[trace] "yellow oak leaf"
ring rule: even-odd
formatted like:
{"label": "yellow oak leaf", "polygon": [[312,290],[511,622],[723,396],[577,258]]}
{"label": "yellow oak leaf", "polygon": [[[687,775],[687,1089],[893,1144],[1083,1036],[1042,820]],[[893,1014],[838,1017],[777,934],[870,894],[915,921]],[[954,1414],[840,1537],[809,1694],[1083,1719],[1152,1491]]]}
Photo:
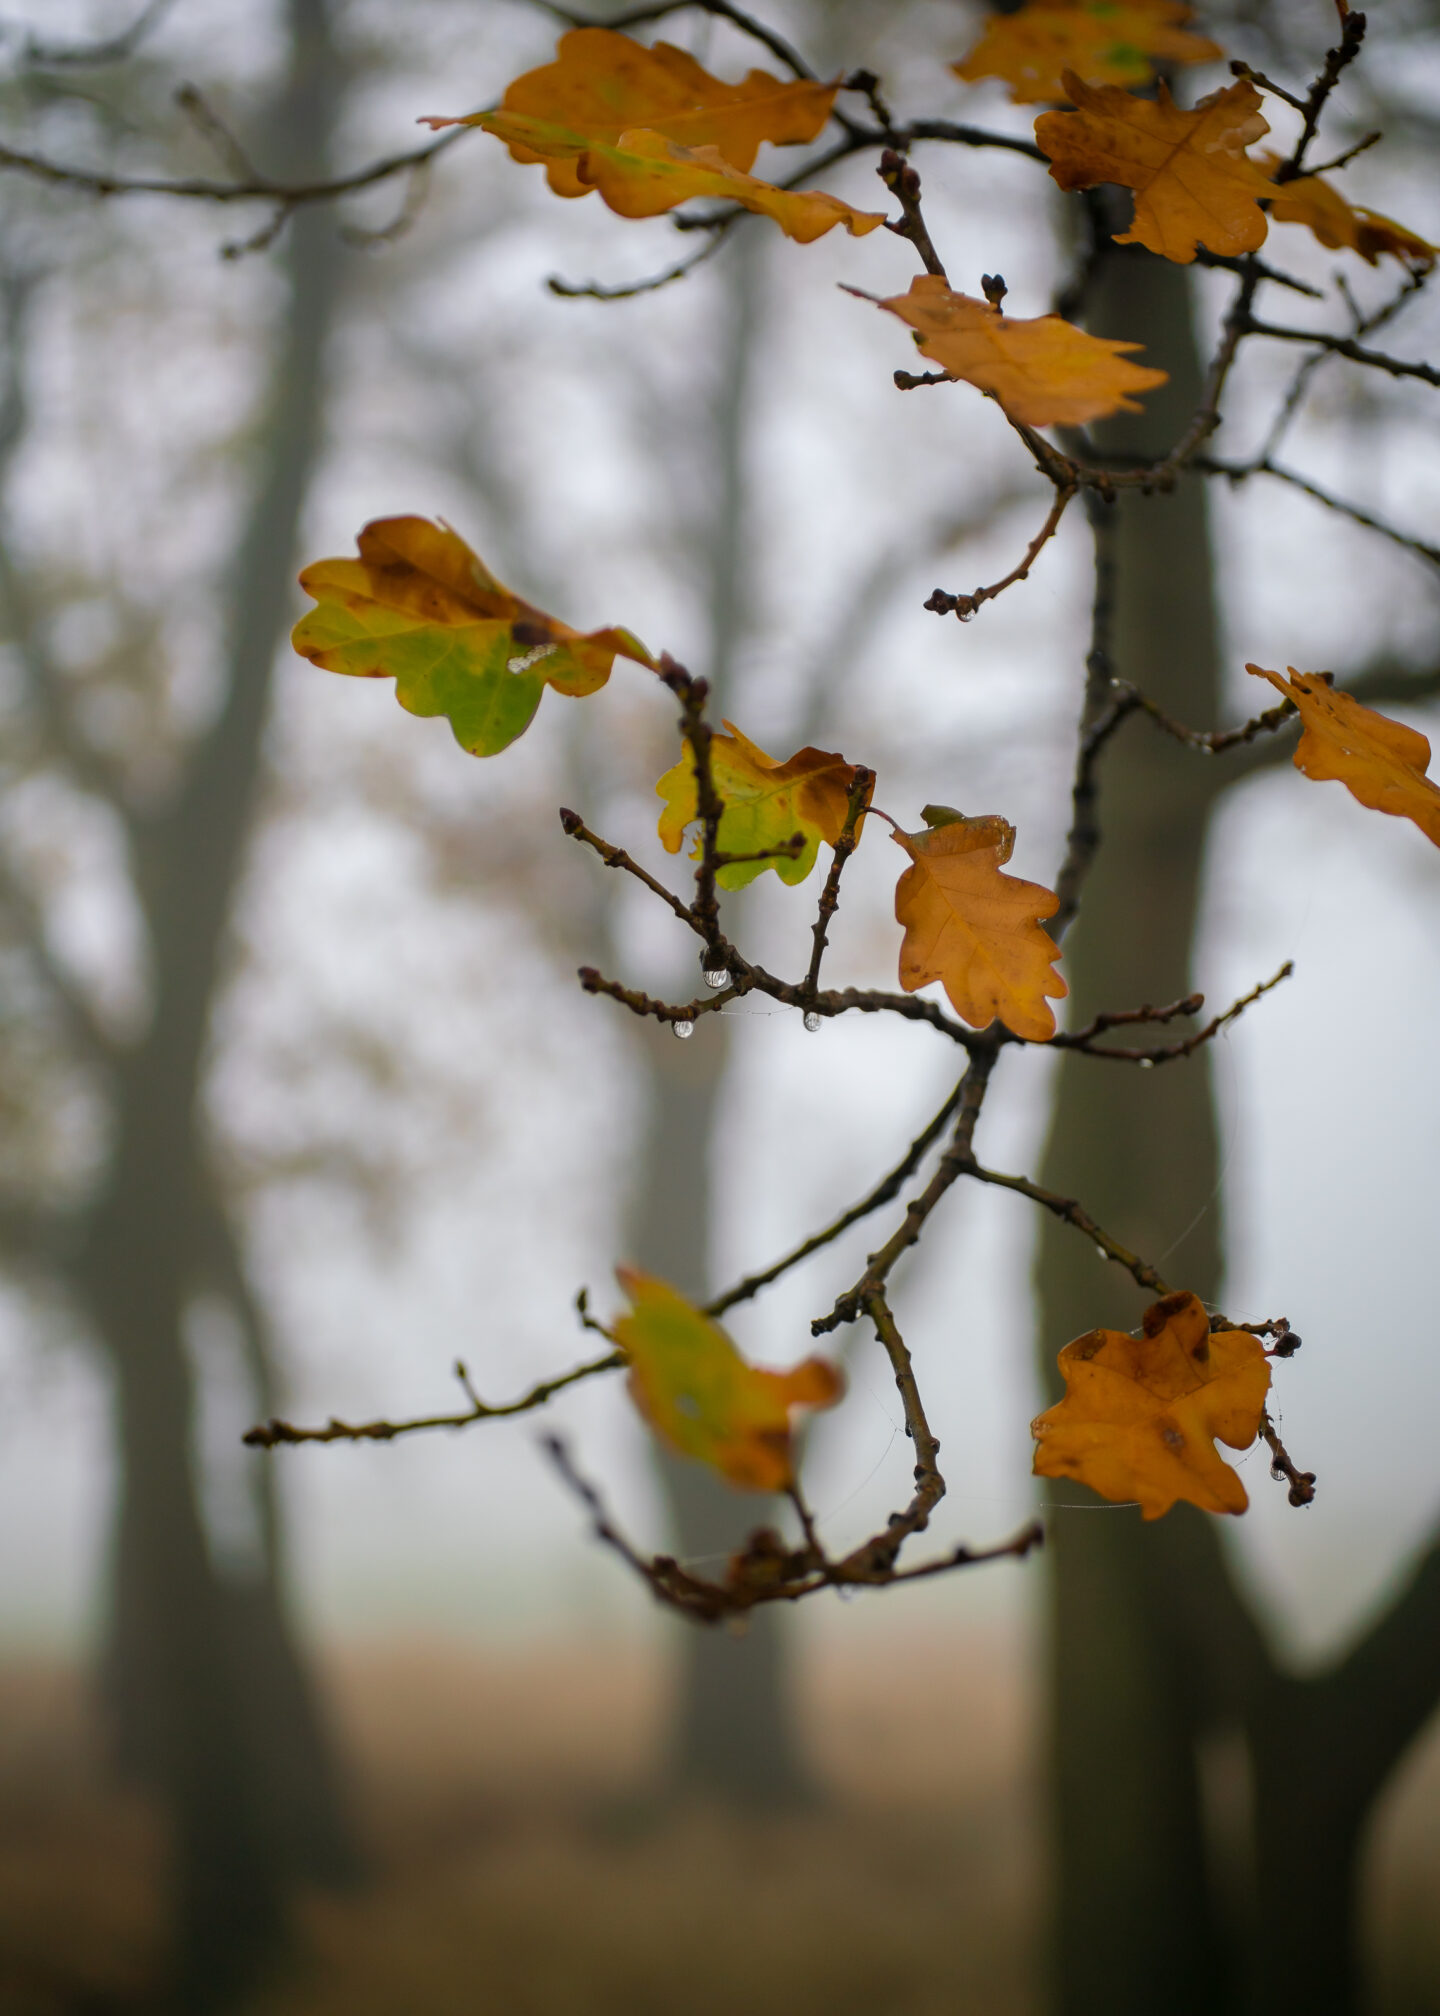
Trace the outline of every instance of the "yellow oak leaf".
{"label": "yellow oak leaf", "polygon": [[734,169],[715,145],[681,146],[670,141],[663,133],[638,127],[625,130],[612,143],[530,115],[502,112],[476,114],[467,121],[514,145],[526,147],[534,159],[571,163],[581,189],[594,187],[611,210],[628,218],[646,218],[666,213],[691,198],[704,197],[735,203],[752,212],[769,216],[792,240],[808,244],[841,223],[852,236],[862,236],[884,223],[883,214],[862,212],[826,193],[788,191]]}
{"label": "yellow oak leaf", "polygon": [[[754,854],[780,846],[798,832],[805,844],[796,857],[778,856],[768,861],[736,861],[719,869],[716,880],[727,889],[743,888],[770,867],[790,886],[803,881],[812,870],[821,840],[834,847],[844,827],[857,772],[842,756],[807,746],[784,762],[773,759],[728,721],[711,737],[711,774],[724,808],[717,832],[717,849],[724,854]],[[678,762],[656,783],[657,794],[666,802],[657,831],[668,852],[679,852],[686,828],[699,818],[697,786],[691,749],[687,741]],[[700,859],[703,844],[697,836],[692,855]]]}
{"label": "yellow oak leaf", "polygon": [[1065,99],[1064,72],[1071,69],[1087,83],[1142,87],[1152,80],[1156,64],[1185,65],[1217,60],[1223,53],[1217,44],[1185,28],[1193,11],[1176,0],[1031,0],[1013,12],[991,14],[978,43],[964,60],[950,67],[966,82],[995,76],[1010,84],[1012,102],[1025,103]]}
{"label": "yellow oak leaf", "polygon": [[997,816],[970,818],[934,807],[925,809],[929,829],[910,835],[896,829],[891,836],[912,858],[897,887],[894,912],[905,933],[899,961],[899,985],[909,993],[940,979],[955,1011],[971,1026],[985,1028],[996,1016],[1017,1035],[1031,1041],[1045,1042],[1055,1034],[1055,1019],[1046,997],[1064,998],[1068,984],[1053,970],[1059,949],[1040,924],[1058,908],[1058,897],[1042,886],[1002,873],[1014,845],[1014,828]]}
{"label": "yellow oak leaf", "polygon": [[1216,1439],[1239,1451],[1255,1441],[1270,1384],[1270,1368],[1259,1338],[1244,1331],[1211,1331],[1207,1314],[1197,1296],[1182,1290],[1167,1296],[1145,1311],[1141,1336],[1098,1328],[1064,1346],[1057,1359],[1068,1389],[1064,1398],[1032,1421],[1037,1476],[1078,1479],[1112,1502],[1139,1501],[1145,1520],[1159,1518],[1181,1499],[1215,1513],[1243,1514],[1249,1502],[1242,1480],[1214,1447]]}
{"label": "yellow oak leaf", "polygon": [[[1405,265],[1428,270],[1440,254],[1440,250],[1412,231],[1375,211],[1353,205],[1322,176],[1306,175],[1274,186],[1269,210],[1273,220],[1305,225],[1326,249],[1352,249],[1372,267],[1387,252]],[[1282,157],[1266,151],[1255,158],[1271,176],[1280,165]]]}
{"label": "yellow oak leaf", "polygon": [[1163,80],[1153,101],[1110,86],[1092,87],[1068,71],[1064,87],[1076,110],[1043,113],[1035,125],[1036,142],[1051,161],[1050,173],[1063,190],[1080,190],[1108,183],[1130,188],[1136,196],[1132,229],[1116,236],[1119,243],[1138,243],[1177,263],[1192,263],[1198,244],[1227,256],[1256,250],[1266,237],[1267,219],[1258,202],[1274,193],[1273,183],[1244,150],[1269,131],[1258,90],[1246,79],[1208,96],[1189,112],[1176,106]]}
{"label": "yellow oak leaf", "polygon": [[784,1373],[753,1366],[742,1357],[725,1331],[667,1283],[634,1269],[620,1266],[616,1277],[633,1307],[615,1321],[613,1333],[629,1362],[629,1389],[636,1406],[655,1432],[676,1450],[711,1467],[737,1488],[773,1493],[787,1489],[795,1480],[789,1416],[795,1407],[826,1408],[843,1397],[844,1377],[830,1361],[814,1356]]}
{"label": "yellow oak leaf", "polygon": [[1269,682],[1298,709],[1305,729],[1294,753],[1294,765],[1314,781],[1340,781],[1363,806],[1412,820],[1433,843],[1440,847],[1440,788],[1425,775],[1431,756],[1430,741],[1419,731],[1387,718],[1348,694],[1334,689],[1322,675],[1289,670],[1289,678],[1251,663],[1246,671]]}
{"label": "yellow oak leaf", "polygon": [[627,630],[610,628],[582,634],[520,599],[498,583],[467,544],[451,528],[414,516],[368,523],[358,537],[358,559],[324,559],[304,569],[299,582],[318,604],[294,629],[295,651],[325,669],[359,677],[394,677],[399,704],[417,716],[446,716],[461,747],[481,757],[497,753],[522,734],[534,715],[547,685],[568,696],[586,696],[605,684],[617,654],[653,669],[651,654]]}
{"label": "yellow oak leaf", "polygon": [[[616,144],[623,132],[641,127],[685,147],[714,145],[732,168],[749,172],[761,143],[784,145],[809,142],[819,134],[830,114],[839,85],[800,80],[784,82],[761,70],[752,70],[736,85],[711,76],[687,52],[661,41],[650,48],[612,30],[591,26],[565,33],[557,45],[556,60],[524,74],[506,86],[499,110],[544,120],[587,136],[594,143]],[[511,155],[520,162],[545,161],[549,185],[559,196],[580,197],[593,186],[580,178],[575,159],[547,157],[512,138]],[[431,119],[431,126],[484,123],[480,114],[465,120]]]}
{"label": "yellow oak leaf", "polygon": [[956,378],[963,379],[992,395],[1012,419],[1027,426],[1078,425],[1123,411],[1142,411],[1134,395],[1166,382],[1166,372],[1131,363],[1126,354],[1143,347],[1136,343],[1097,338],[1052,314],[1030,319],[1010,318],[988,303],[952,291],[941,277],[925,273],[913,279],[907,295],[883,299],[865,294],[916,330],[922,354]]}

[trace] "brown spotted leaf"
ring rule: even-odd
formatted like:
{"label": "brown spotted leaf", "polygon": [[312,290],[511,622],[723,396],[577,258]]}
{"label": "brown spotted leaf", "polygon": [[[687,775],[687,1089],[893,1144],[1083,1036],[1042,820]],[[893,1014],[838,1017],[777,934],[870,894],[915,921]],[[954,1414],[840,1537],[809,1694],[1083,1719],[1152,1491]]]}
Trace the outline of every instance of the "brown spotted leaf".
{"label": "brown spotted leaf", "polygon": [[1240,1451],[1255,1441],[1270,1384],[1270,1368],[1259,1339],[1243,1331],[1211,1331],[1206,1311],[1196,1295],[1183,1291],[1166,1296],[1146,1311],[1140,1336],[1098,1328],[1063,1347],[1057,1360],[1067,1387],[1066,1397],[1033,1420],[1036,1475],[1077,1480],[1113,1502],[1138,1501],[1147,1520],[1159,1517],[1182,1499],[1214,1513],[1243,1514],[1249,1502],[1242,1480],[1214,1447],[1217,1440]]}

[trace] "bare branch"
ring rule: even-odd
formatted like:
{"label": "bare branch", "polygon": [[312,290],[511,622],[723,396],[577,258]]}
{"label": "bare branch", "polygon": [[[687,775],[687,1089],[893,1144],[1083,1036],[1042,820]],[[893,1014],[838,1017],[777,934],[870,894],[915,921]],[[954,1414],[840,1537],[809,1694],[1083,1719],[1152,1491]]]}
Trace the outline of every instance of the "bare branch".
{"label": "bare branch", "polygon": [[[923,606],[936,614],[954,614],[962,622],[968,621],[987,602],[996,598],[1011,586],[1027,579],[1031,567],[1044,547],[1054,535],[1079,485],[1065,480],[1057,485],[1052,505],[1043,525],[1028,547],[1020,563],[1008,574],[992,585],[978,588],[971,594],[955,594],[936,588]],[[896,373],[896,383],[906,374]]]}
{"label": "bare branch", "polygon": [[1113,1261],[1130,1273],[1139,1286],[1161,1296],[1174,1292],[1157,1270],[1103,1230],[1079,1201],[1048,1190],[1024,1177],[1008,1175],[982,1167],[971,1157],[958,1172],[985,1183],[1008,1189],[1029,1198],[1091,1239],[1103,1256]]}
{"label": "bare branch", "polygon": [[92,43],[46,44],[29,35],[24,46],[23,59],[28,65],[41,68],[82,67],[102,67],[127,61],[141,44],[160,24],[173,5],[175,0],[148,0],[128,27],[108,39]]}
{"label": "bare branch", "polygon": [[1299,1507],[1313,1502],[1315,1495],[1316,1473],[1301,1472],[1296,1468],[1284,1446],[1267,1411],[1262,1411],[1259,1432],[1271,1451],[1271,1474],[1279,1481],[1289,1481],[1288,1499],[1292,1506]]}
{"label": "bare branch", "polygon": [[481,1420],[508,1417],[528,1412],[546,1403],[555,1393],[597,1374],[617,1369],[627,1362],[623,1353],[617,1350],[536,1385],[515,1402],[488,1405],[476,1395],[464,1363],[458,1360],[453,1371],[467,1398],[467,1405],[462,1411],[393,1421],[381,1419],[355,1425],[333,1418],[322,1427],[300,1427],[276,1418],[247,1430],[242,1439],[246,1445],[268,1449],[280,1444],[325,1443],[340,1441],[390,1441],[409,1434],[439,1428],[459,1430]]}
{"label": "bare branch", "polygon": [[864,1273],[853,1287],[838,1297],[829,1315],[812,1320],[811,1335],[820,1336],[856,1319],[874,1296],[882,1292],[896,1261],[919,1240],[924,1225],[938,1203],[961,1175],[973,1170],[972,1142],[976,1125],[1001,1046],[999,1037],[978,1038],[972,1051],[970,1065],[961,1083],[957,1120],[952,1141],[925,1190],[911,1202],[899,1227],[878,1251],[871,1256]]}
{"label": "bare branch", "polygon": [[803,989],[806,995],[813,997],[817,989],[822,959],[828,943],[828,928],[838,908],[840,881],[847,861],[859,843],[858,827],[875,781],[874,772],[864,766],[856,766],[844,823],[834,849],[831,864],[819,902],[817,916],[813,931],[813,950]]}
{"label": "bare branch", "polygon": [[812,1255],[840,1237],[851,1226],[892,1200],[948,1125],[958,1105],[964,1086],[963,1077],[943,1106],[912,1143],[905,1156],[862,1201],[849,1208],[823,1230],[811,1236],[771,1267],[746,1277],[706,1306],[706,1313],[714,1318],[738,1303],[748,1299]]}
{"label": "bare branch", "polygon": [[[1052,1040],[1052,1047],[1071,1048],[1091,1056],[1136,1063],[1145,1068],[1187,1057],[1216,1036],[1255,1002],[1293,974],[1293,962],[1287,960],[1271,978],[1259,984],[1194,1034],[1173,1044],[1154,1048],[1126,1048],[1096,1044],[1083,1033],[1075,1037],[1058,1036]],[[1164,1020],[1175,1014],[1192,1012],[1204,996],[1191,996],[1189,1003],[1177,1003],[1168,1011],[1136,1011],[1130,1015],[1108,1020]],[[1096,1022],[1106,1022],[1107,1018],[1097,1017]]]}

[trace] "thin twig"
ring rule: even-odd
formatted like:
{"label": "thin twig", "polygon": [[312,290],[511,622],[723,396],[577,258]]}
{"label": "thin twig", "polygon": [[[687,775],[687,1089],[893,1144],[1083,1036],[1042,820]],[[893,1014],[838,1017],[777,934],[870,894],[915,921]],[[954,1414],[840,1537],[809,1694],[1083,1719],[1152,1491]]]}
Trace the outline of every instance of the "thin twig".
{"label": "thin twig", "polygon": [[90,43],[44,44],[29,35],[24,46],[23,59],[28,65],[47,68],[72,67],[102,67],[128,61],[140,45],[160,24],[173,5],[175,0],[148,0],[128,26],[108,39]]}
{"label": "thin twig", "polygon": [[559,815],[565,833],[595,851],[607,867],[619,869],[631,875],[664,901],[679,919],[694,928],[698,928],[694,914],[690,907],[632,859],[626,851],[605,841],[588,828],[578,814],[567,808],[561,808]]}
{"label": "thin twig", "polygon": [[57,186],[66,186],[103,198],[137,195],[161,196],[219,204],[272,201],[292,209],[346,197],[431,161],[473,129],[458,125],[419,148],[380,158],[347,175],[310,183],[284,184],[262,177],[225,183],[202,178],[173,178],[125,175],[85,169],[0,144],[0,171],[20,172]]}
{"label": "thin twig", "polygon": [[1283,1480],[1289,1483],[1288,1499],[1292,1506],[1298,1507],[1314,1502],[1316,1479],[1315,1473],[1301,1472],[1294,1464],[1283,1444],[1267,1410],[1262,1411],[1259,1432],[1271,1451],[1271,1473],[1278,1481]]}
{"label": "thin twig", "polygon": [[615,1351],[536,1385],[516,1401],[499,1404],[484,1403],[475,1392],[464,1363],[457,1361],[454,1371],[469,1403],[463,1411],[392,1421],[384,1419],[352,1424],[332,1417],[323,1427],[299,1427],[278,1418],[250,1428],[241,1439],[247,1446],[269,1448],[282,1444],[376,1441],[386,1442],[423,1430],[464,1428],[480,1420],[508,1417],[528,1412],[546,1403],[555,1393],[597,1374],[617,1369],[627,1362],[622,1351]]}
{"label": "thin twig", "polygon": [[1269,323],[1247,316],[1243,333],[1283,341],[1315,345],[1333,354],[1382,371],[1395,378],[1415,379],[1433,386],[1440,385],[1440,368],[1423,361],[1402,360],[1359,344],[1354,339],[1311,330],[1297,329]]}
{"label": "thin twig", "polygon": [[[1259,984],[1198,1031],[1174,1044],[1152,1048],[1129,1048],[1101,1045],[1088,1040],[1060,1037],[1052,1039],[1053,1046],[1075,1049],[1091,1056],[1136,1063],[1145,1067],[1167,1063],[1187,1057],[1215,1037],[1250,1006],[1293,974],[1293,962],[1288,960],[1271,978]],[[1138,1016],[1133,1019],[1167,1019],[1153,1014],[1147,1018]],[[1182,1003],[1172,1012],[1189,1012]],[[1194,1001],[1204,997],[1190,997]]]}
{"label": "thin twig", "polygon": [[[1257,475],[1268,476],[1289,485],[1328,509],[1377,534],[1432,566],[1440,567],[1440,548],[1400,529],[1316,484],[1310,479],[1274,461],[1268,445],[1258,459],[1249,463],[1232,463],[1213,458],[1197,457],[1192,465],[1197,472],[1225,477],[1235,486]],[[1318,356],[1305,361],[1312,367],[1318,360]]]}
{"label": "thin twig", "polygon": [[673,13],[692,6],[714,17],[726,20],[766,48],[798,78],[814,82],[816,73],[784,37],[726,0],[655,0],[655,4],[643,5],[617,15],[594,17],[570,9],[551,0],[536,0],[546,11],[573,27],[599,27],[619,31],[663,19]]}
{"label": "thin twig", "polygon": [[856,1319],[871,1297],[882,1291],[898,1259],[916,1243],[927,1220],[947,1191],[973,1164],[973,1135],[1001,1044],[999,1037],[990,1036],[977,1040],[967,1072],[961,1082],[956,1124],[952,1140],[925,1189],[911,1201],[898,1228],[878,1251],[870,1256],[865,1271],[855,1284],[837,1298],[830,1313],[811,1322],[811,1334],[818,1337]]}
{"label": "thin twig", "polygon": [[959,1103],[964,1083],[962,1078],[938,1112],[911,1144],[904,1157],[863,1200],[846,1210],[826,1228],[808,1238],[772,1266],[745,1278],[706,1306],[706,1314],[716,1318],[741,1301],[747,1300],[815,1253],[836,1240],[853,1225],[894,1199],[949,1123]]}
{"label": "thin twig", "polygon": [[876,171],[885,187],[895,196],[901,207],[901,220],[887,222],[886,228],[896,235],[908,240],[918,251],[926,271],[946,281],[946,270],[935,248],[923,215],[921,200],[921,181],[917,170],[892,146],[883,151]]}
{"label": "thin twig", "polygon": [[819,902],[816,921],[813,927],[813,950],[803,989],[812,998],[817,989],[822,960],[828,941],[828,928],[838,908],[840,882],[846,863],[859,843],[859,824],[875,783],[875,773],[864,766],[856,766],[845,819],[834,849],[831,863]]}
{"label": "thin twig", "polygon": [[723,220],[699,250],[659,273],[629,283],[571,282],[553,274],[546,282],[549,291],[560,298],[614,300],[630,299],[656,291],[690,274],[714,256],[724,242],[729,231],[750,213],[737,209]]}
{"label": "thin twig", "polygon": [[[923,605],[926,610],[939,614],[953,614],[962,622],[969,621],[985,603],[996,598],[1011,586],[1027,579],[1031,568],[1039,554],[1056,532],[1067,508],[1078,490],[1075,483],[1067,481],[1057,485],[1051,507],[1043,525],[1028,547],[1020,563],[1007,575],[992,585],[978,588],[971,594],[952,594],[937,587]],[[897,384],[902,374],[896,373]]]}
{"label": "thin twig", "polygon": [[1115,605],[1117,533],[1113,508],[1092,496],[1086,499],[1094,540],[1094,581],[1090,640],[1072,791],[1072,810],[1064,857],[1054,886],[1059,905],[1047,928],[1058,944],[1077,914],[1082,887],[1101,841],[1098,819],[1098,761],[1103,748],[1135,705],[1128,695],[1118,692],[1113,674],[1112,639]]}
{"label": "thin twig", "polygon": [[1130,710],[1142,712],[1162,732],[1186,746],[1211,756],[1247,744],[1263,734],[1275,732],[1297,717],[1293,703],[1287,700],[1265,710],[1234,729],[1210,731],[1197,730],[1175,720],[1130,682],[1114,679],[1110,687],[1119,700],[1126,701]]}
{"label": "thin twig", "polygon": [[1082,1047],[1098,1035],[1120,1026],[1165,1024],[1182,1016],[1194,1015],[1204,1004],[1204,993],[1195,992],[1162,1007],[1156,1007],[1148,1004],[1133,1010],[1102,1012],[1077,1031],[1059,1034],[1051,1039],[1050,1048]]}
{"label": "thin twig", "polygon": [[1008,1189],[1029,1198],[1092,1240],[1104,1257],[1123,1267],[1140,1286],[1162,1296],[1174,1292],[1157,1270],[1123,1245],[1100,1226],[1078,1200],[1046,1189],[1026,1178],[989,1170],[970,1158],[958,1172],[984,1183]]}

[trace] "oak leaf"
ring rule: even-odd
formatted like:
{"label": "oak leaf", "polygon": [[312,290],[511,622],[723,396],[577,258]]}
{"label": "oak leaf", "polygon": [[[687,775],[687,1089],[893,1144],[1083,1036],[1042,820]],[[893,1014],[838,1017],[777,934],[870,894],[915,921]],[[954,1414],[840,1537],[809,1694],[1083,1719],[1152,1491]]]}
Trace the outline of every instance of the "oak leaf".
{"label": "oak leaf", "polygon": [[1071,69],[1087,83],[1142,87],[1151,81],[1157,63],[1189,65],[1218,59],[1223,53],[1217,44],[1185,28],[1194,12],[1176,0],[1032,0],[1014,12],[990,15],[980,39],[966,58],[950,67],[966,82],[994,76],[1010,84],[1012,102],[1025,103],[1065,99],[1064,72]]}
{"label": "oak leaf", "polygon": [[1057,1359],[1068,1389],[1064,1398],[1032,1421],[1035,1475],[1074,1478],[1113,1502],[1139,1501],[1145,1520],[1159,1518],[1181,1499],[1216,1513],[1243,1514],[1249,1501],[1240,1477],[1214,1447],[1216,1439],[1239,1451],[1255,1441],[1270,1382],[1270,1368],[1258,1337],[1244,1331],[1211,1331],[1206,1311],[1196,1295],[1183,1291],[1168,1295],[1145,1311],[1141,1336],[1098,1328],[1064,1346]]}
{"label": "oak leaf", "polygon": [[824,1408],[835,1404],[844,1394],[844,1377],[830,1361],[815,1356],[784,1372],[752,1366],[742,1357],[725,1331],[667,1283],[637,1270],[621,1266],[616,1277],[633,1307],[615,1321],[613,1333],[629,1362],[629,1391],[639,1410],[657,1434],[679,1452],[709,1466],[738,1488],[767,1492],[785,1491],[795,1480],[789,1416],[795,1407]]}
{"label": "oak leaf", "polygon": [[1363,806],[1412,820],[1433,843],[1440,847],[1440,788],[1425,775],[1431,756],[1430,741],[1419,731],[1385,717],[1348,694],[1334,689],[1322,675],[1289,670],[1289,678],[1251,663],[1246,671],[1268,681],[1298,709],[1305,729],[1292,759],[1302,773],[1317,781],[1340,781]]}
{"label": "oak leaf", "polygon": [[[724,733],[713,732],[710,744],[710,774],[724,806],[716,837],[720,853],[751,855],[778,847],[799,833],[805,845],[797,855],[732,863],[718,869],[717,880],[725,889],[742,889],[770,867],[790,886],[803,881],[812,870],[821,840],[834,847],[843,830],[858,772],[841,755],[806,746],[783,763],[769,756],[727,720]],[[699,818],[698,793],[692,751],[687,741],[678,762],[656,783],[657,794],[666,802],[657,831],[668,852],[679,852],[686,828]],[[698,837],[693,852],[700,859],[703,845]]]}
{"label": "oak leaf", "polygon": [[1247,79],[1210,95],[1189,112],[1176,106],[1163,80],[1155,100],[1138,97],[1112,86],[1088,86],[1072,71],[1065,74],[1065,89],[1077,109],[1044,113],[1035,124],[1035,140],[1051,162],[1050,173],[1063,190],[1081,190],[1108,183],[1130,188],[1136,196],[1132,227],[1115,242],[1139,243],[1177,263],[1191,263],[1200,244],[1219,254],[1233,255],[1256,250],[1266,238],[1267,219],[1258,202],[1274,194],[1273,183],[1244,150],[1270,130],[1260,111],[1261,95]]}
{"label": "oak leaf", "polygon": [[[1440,251],[1414,232],[1379,213],[1353,205],[1321,175],[1305,175],[1275,186],[1269,210],[1274,221],[1304,224],[1326,249],[1351,249],[1373,267],[1384,253],[1413,268],[1427,269],[1433,265]],[[1280,157],[1267,151],[1255,158],[1272,176],[1281,163]]]}
{"label": "oak leaf", "polygon": [[841,223],[852,236],[863,236],[885,222],[883,214],[862,212],[826,193],[789,191],[734,169],[715,145],[679,146],[660,132],[639,127],[626,130],[612,143],[527,114],[499,112],[474,115],[467,123],[480,126],[515,147],[518,142],[536,159],[571,163],[580,186],[596,189],[611,210],[630,219],[660,215],[697,196],[732,202],[755,213],[769,216],[792,240],[808,244]]}
{"label": "oak leaf", "polygon": [[[739,84],[728,84],[708,73],[688,53],[663,41],[649,48],[614,30],[590,26],[561,36],[554,61],[526,73],[506,86],[500,112],[540,119],[584,135],[597,144],[616,144],[623,132],[642,127],[684,147],[715,146],[731,167],[748,173],[761,143],[784,145],[813,141],[828,120],[839,85],[802,80],[784,82],[761,70],[751,70]],[[575,159],[545,157],[517,138],[509,142],[513,158],[524,163],[545,159],[547,179],[554,193],[568,197],[585,196],[593,185],[581,178]],[[484,124],[484,114],[463,120],[429,120],[430,125]]]}
{"label": "oak leaf", "polygon": [[1011,419],[1028,426],[1079,425],[1120,412],[1143,410],[1133,395],[1166,382],[1168,373],[1129,362],[1127,353],[1140,349],[1140,344],[1097,338],[1052,314],[1030,319],[1006,317],[998,307],[952,291],[941,277],[924,273],[914,278],[907,295],[885,298],[863,295],[902,319],[916,332],[921,353],[948,373],[994,396]]}
{"label": "oak leaf", "polygon": [[521,735],[534,716],[547,685],[568,696],[586,696],[605,684],[617,654],[651,668],[655,662],[642,644],[623,628],[579,633],[503,588],[455,531],[417,516],[368,523],[358,536],[358,559],[324,559],[304,569],[299,582],[319,605],[297,624],[292,639],[296,651],[324,669],[359,677],[394,677],[398,702],[415,716],[446,716],[460,745],[479,757],[495,754]]}
{"label": "oak leaf", "polygon": [[957,1013],[973,1027],[985,1028],[996,1016],[1018,1036],[1040,1043],[1055,1035],[1055,1019],[1046,997],[1064,998],[1068,984],[1053,970],[1059,949],[1040,923],[1058,909],[1058,898],[1046,888],[1001,872],[1012,854],[1015,830],[1000,816],[967,818],[946,808],[926,807],[927,830],[912,834],[895,830],[891,837],[910,855],[912,865],[903,872],[896,890],[895,915],[905,932],[899,960],[899,985],[910,993],[938,979]]}

